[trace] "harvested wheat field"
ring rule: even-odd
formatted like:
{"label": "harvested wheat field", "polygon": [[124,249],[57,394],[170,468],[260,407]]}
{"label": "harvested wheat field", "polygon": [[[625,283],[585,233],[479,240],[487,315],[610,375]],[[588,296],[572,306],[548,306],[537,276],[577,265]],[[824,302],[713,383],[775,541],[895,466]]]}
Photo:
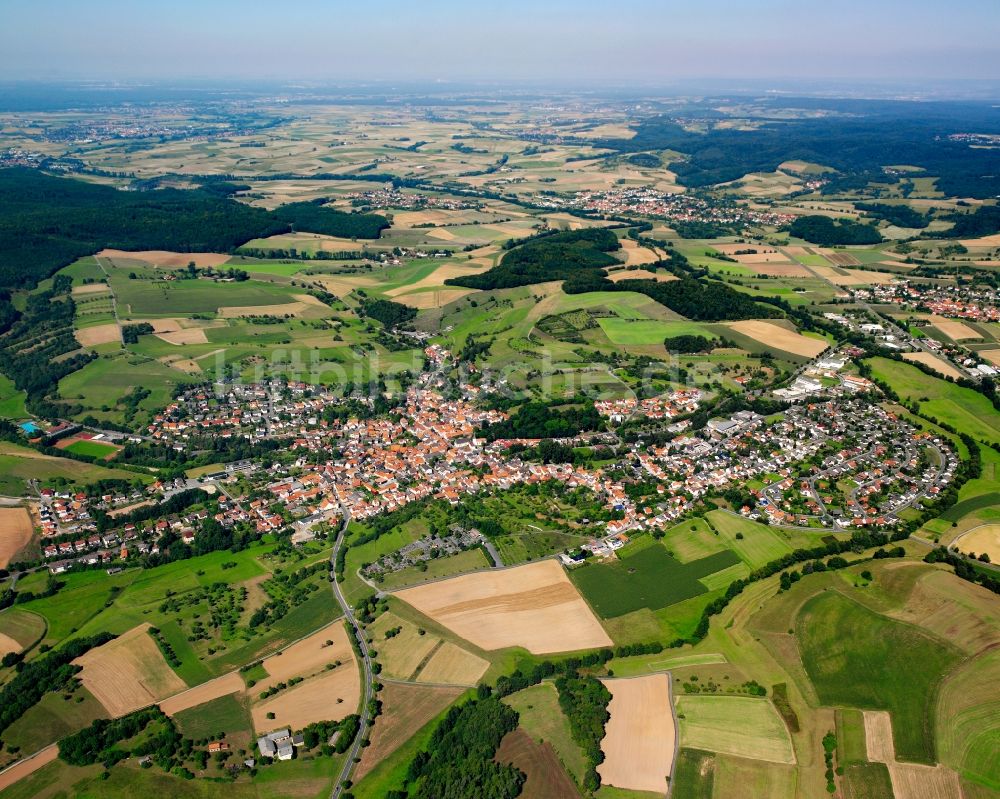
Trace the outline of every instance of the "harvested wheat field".
{"label": "harvested wheat field", "polygon": [[[340,720],[357,711],[361,696],[360,676],[353,658],[350,662],[285,690],[254,706],[251,711],[255,731],[260,732],[285,727],[300,729],[312,723],[325,720]],[[272,712],[276,718],[270,719],[266,716]]]}
{"label": "harvested wheat field", "polygon": [[74,334],[78,342],[83,346],[95,346],[114,342],[121,343],[121,332],[118,323],[108,323],[75,330]]}
{"label": "harvested wheat field", "polygon": [[609,637],[557,562],[549,559],[509,569],[478,572],[399,591],[395,595],[482,649],[491,650],[520,645],[535,654],[541,654],[595,648],[613,645]]}
{"label": "harvested wheat field", "polygon": [[597,769],[603,783],[624,789],[664,793],[672,770],[676,733],[670,697],[669,674],[654,674],[646,676],[624,679],[611,679],[602,681],[613,696],[607,708],[610,716],[601,745],[605,760]]}
{"label": "harvested wheat field", "polygon": [[[327,664],[334,663],[338,660],[345,664],[351,664],[356,674],[357,672],[354,656],[345,627],[341,621],[337,621],[301,640],[294,643],[279,653],[267,657],[262,664],[269,676],[256,682],[255,690],[262,691],[278,683],[297,676],[308,676],[324,669]],[[327,645],[327,641],[333,642]]]}
{"label": "harvested wheat field", "polygon": [[731,256],[737,260],[740,264],[747,265],[753,265],[771,263],[782,264],[786,264],[790,263],[789,259],[782,252],[775,250],[759,251],[755,253],[738,254]]}
{"label": "harvested wheat field", "polygon": [[53,744],[22,760],[0,773],[0,791],[2,791],[54,761],[58,758],[58,744]]}
{"label": "harvested wheat field", "polygon": [[305,294],[294,294],[295,302],[272,305],[244,306],[223,306],[218,309],[219,315],[223,318],[236,318],[246,316],[281,316],[286,315],[297,316],[310,309],[316,309],[329,310],[327,306],[315,297]]}
{"label": "harvested wheat field", "polygon": [[158,266],[173,268],[185,267],[192,261],[199,267],[215,267],[226,263],[230,258],[229,254],[213,253],[181,253],[157,250],[132,252],[112,249],[105,249],[98,253],[99,256],[114,258],[123,258],[139,260]]}
{"label": "harvested wheat field", "polygon": [[961,536],[951,543],[965,553],[973,552],[979,555],[984,552],[988,554],[992,563],[1000,563],[1000,524],[987,524],[978,527]]}
{"label": "harvested wheat field", "polygon": [[110,288],[104,283],[92,283],[88,284],[73,286],[70,293],[74,296],[90,295],[100,293],[110,293]]}
{"label": "harvested wheat field", "polygon": [[20,643],[13,638],[3,633],[0,633],[0,658],[10,653],[15,653],[20,652],[23,648]]}
{"label": "harvested wheat field", "polygon": [[748,265],[759,275],[764,275],[778,277],[807,278],[813,277],[812,273],[802,265],[790,262],[777,262],[775,263],[755,263]]}
{"label": "harvested wheat field", "polygon": [[157,359],[160,362],[177,369],[190,374],[201,373],[202,371],[201,367],[195,360],[182,358],[175,356],[164,356]]}
{"label": "harvested wheat field", "polygon": [[987,350],[980,350],[977,354],[992,364],[1000,366],[1000,349],[991,349]]}
{"label": "harvested wheat field", "polygon": [[420,686],[387,682],[379,696],[383,705],[382,714],[376,719],[370,739],[372,744],[362,749],[362,756],[355,772],[355,780],[360,779],[412,737],[415,733],[448,706],[464,691],[460,688]]}
{"label": "harvested wheat field", "polygon": [[832,267],[818,266],[811,266],[810,269],[818,276],[838,286],[848,286],[882,284],[888,284],[900,276],[889,273],[883,273],[858,269],[843,270],[838,271]]}
{"label": "harvested wheat field", "polygon": [[964,799],[958,776],[954,771],[943,766],[932,767],[913,764],[896,763],[889,766],[890,778],[895,799]]}
{"label": "harvested wheat field", "polygon": [[444,289],[442,290],[427,290],[409,294],[405,294],[394,297],[395,300],[416,309],[439,308],[476,291],[472,289]]}
{"label": "harvested wheat field", "polygon": [[957,379],[962,376],[960,372],[950,364],[939,357],[930,353],[924,352],[909,352],[902,355],[903,359],[908,361],[920,363],[929,367],[943,376]]}
{"label": "harvested wheat field", "polygon": [[615,269],[617,270],[608,272],[608,278],[613,282],[618,282],[624,280],[654,280],[660,282],[666,282],[678,279],[676,276],[670,273],[660,271],[654,272],[644,269]]}
{"label": "harvested wheat field", "polygon": [[160,709],[169,716],[227,695],[243,691],[246,685],[238,672],[232,672],[224,675],[172,696],[159,703]]}
{"label": "harvested wheat field", "polygon": [[33,526],[31,516],[26,508],[16,507],[0,508],[0,568],[5,568],[22,548],[30,542],[33,532]]}
{"label": "harvested wheat field", "polygon": [[757,320],[745,320],[736,322],[727,323],[727,326],[765,345],[787,352],[812,358],[817,356],[829,347],[828,342],[803,336],[799,333],[769,322]]}
{"label": "harvested wheat field", "polygon": [[452,241],[457,238],[455,234],[445,228],[435,228],[431,229],[428,229],[428,237],[445,241]]}
{"label": "harvested wheat field", "polygon": [[517,728],[503,737],[494,759],[500,764],[511,764],[526,774],[526,780],[519,795],[523,799],[579,799],[580,793],[566,772],[552,744],[547,741],[540,743],[536,741],[522,728]]}
{"label": "harvested wheat field", "polygon": [[961,245],[968,247],[1000,247],[1000,233],[982,237],[975,239],[961,240]]}
{"label": "harvested wheat field", "polygon": [[204,330],[199,328],[192,328],[165,333],[154,333],[156,337],[170,344],[179,346],[189,344],[202,344],[208,342],[206,334]]}
{"label": "harvested wheat field", "polygon": [[[431,634],[420,635],[416,626],[399,618],[389,611],[380,616],[370,628],[369,633],[373,640],[372,646],[377,651],[386,677],[393,679],[410,680],[417,671],[431,656],[441,639]],[[399,632],[391,638],[385,638],[386,630],[399,627]]]}
{"label": "harvested wheat field", "polygon": [[863,711],[867,757],[869,761],[889,764],[895,762],[895,753],[890,714],[885,711]]}
{"label": "harvested wheat field", "polygon": [[960,321],[934,315],[930,319],[931,324],[945,335],[954,341],[958,341],[966,339],[983,339],[982,335],[972,328]]}
{"label": "harvested wheat field", "polygon": [[631,239],[624,238],[620,241],[624,257],[624,263],[629,266],[634,266],[650,264],[659,260],[655,252],[648,248],[640,245]]}
{"label": "harvested wheat field", "polygon": [[478,656],[449,642],[445,642],[433,653],[416,678],[417,682],[436,684],[462,686],[474,686],[489,667],[489,662]]}
{"label": "harvested wheat field", "polygon": [[78,675],[84,685],[98,700],[112,717],[117,717],[154,703],[185,690],[187,686],[169,667],[148,631],[149,623],[138,626],[109,642],[86,653],[73,662],[84,668]]}

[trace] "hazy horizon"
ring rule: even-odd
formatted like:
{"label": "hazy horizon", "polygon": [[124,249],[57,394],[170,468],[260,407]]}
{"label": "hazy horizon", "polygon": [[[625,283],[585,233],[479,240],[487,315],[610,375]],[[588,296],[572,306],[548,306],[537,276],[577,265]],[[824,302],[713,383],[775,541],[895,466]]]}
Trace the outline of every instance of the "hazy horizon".
{"label": "hazy horizon", "polygon": [[995,82],[1000,74],[1000,7],[994,0],[971,0],[952,7],[924,0],[886,0],[874,6],[855,0],[838,3],[720,0],[697,9],[681,3],[628,0],[615,4],[559,0],[537,4],[513,0],[482,8],[448,0],[411,3],[395,0],[358,7],[304,0],[281,8],[257,1],[130,3],[123,0],[96,0],[92,3],[7,1],[0,37],[0,72],[5,80],[163,81],[168,80],[400,81],[451,84],[490,82],[667,86],[692,80],[746,82],[784,81],[887,84]]}

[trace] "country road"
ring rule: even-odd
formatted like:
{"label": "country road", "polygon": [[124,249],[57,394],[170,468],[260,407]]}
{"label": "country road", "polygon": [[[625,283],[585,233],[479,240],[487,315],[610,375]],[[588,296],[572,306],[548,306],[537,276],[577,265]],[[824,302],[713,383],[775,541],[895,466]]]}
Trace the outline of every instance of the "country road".
{"label": "country road", "polygon": [[[344,597],[335,576],[331,584],[334,596],[341,608],[350,627],[358,632],[357,639],[362,658],[362,671],[364,682],[360,712],[360,725],[353,743],[347,754],[347,758],[331,793],[331,799],[340,799],[345,789],[345,783],[349,781],[363,740],[367,737],[370,725],[368,714],[368,708],[373,695],[373,677],[372,664],[366,637],[358,625],[351,607]],[[346,509],[342,507],[343,521],[332,549],[330,564],[334,573],[338,553],[343,545],[350,518]]]}

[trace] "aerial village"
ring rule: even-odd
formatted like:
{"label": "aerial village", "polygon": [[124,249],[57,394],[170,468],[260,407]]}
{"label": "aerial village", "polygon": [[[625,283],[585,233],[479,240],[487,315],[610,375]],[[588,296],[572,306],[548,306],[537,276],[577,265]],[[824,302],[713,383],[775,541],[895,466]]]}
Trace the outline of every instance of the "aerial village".
{"label": "aerial village", "polygon": [[[679,389],[653,398],[598,400],[594,407],[612,428],[636,417],[657,423],[671,436],[665,443],[619,442],[612,450],[616,470],[523,460],[511,447],[538,445],[531,439],[486,440],[477,431],[508,416],[484,405],[481,386],[458,384],[448,375],[453,359],[448,351],[434,345],[427,350],[429,370],[421,373],[389,416],[366,418],[323,413],[346,402],[331,391],[297,382],[228,383],[185,390],[142,431],[144,439],[184,450],[206,436],[281,441],[294,458],[237,462],[196,478],[157,481],[147,488],[94,496],[43,489],[40,508],[46,562],[55,574],[76,566],[116,567],[132,558],[156,554],[159,539],[169,531],[191,545],[210,516],[206,510],[190,511],[115,525],[114,516],[197,487],[207,491],[219,502],[210,519],[226,528],[248,524],[257,534],[290,531],[293,543],[304,543],[350,519],[361,521],[431,497],[457,506],[463,496],[548,481],[591,490],[610,513],[602,532],[581,550],[607,557],[637,532],[663,530],[694,511],[709,494],[738,489],[741,498],[735,510],[746,517],[771,524],[813,528],[894,527],[905,510],[935,496],[951,481],[958,461],[948,442],[917,429],[879,404],[875,385],[843,370],[850,352],[827,353],[811,362],[778,396],[791,404],[785,412],[767,418],[748,410],[709,420],[703,429],[691,431],[689,417],[703,397],[700,389]],[[457,530],[441,545],[454,552],[481,543],[478,531]],[[625,488],[629,482],[655,483],[655,495],[634,499]],[[423,557],[416,550],[394,559],[408,564]],[[100,531],[93,517],[98,509],[106,514]],[[557,442],[570,445],[584,444],[582,437]],[[572,566],[573,556],[564,552],[562,560]]]}

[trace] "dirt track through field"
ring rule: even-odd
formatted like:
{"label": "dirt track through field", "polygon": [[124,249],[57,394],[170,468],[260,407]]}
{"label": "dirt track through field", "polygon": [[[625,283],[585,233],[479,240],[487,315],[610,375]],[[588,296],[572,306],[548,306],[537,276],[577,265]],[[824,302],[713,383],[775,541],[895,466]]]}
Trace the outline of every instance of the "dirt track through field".
{"label": "dirt track through field", "polygon": [[462,637],[487,650],[520,645],[535,654],[541,654],[609,646],[613,643],[556,561],[548,560],[500,571],[479,572],[398,591],[396,595]]}
{"label": "dirt track through field", "polygon": [[607,759],[597,768],[603,783],[624,789],[665,793],[675,751],[676,733],[670,699],[668,674],[655,674],[636,678],[602,680],[613,696],[607,708],[610,714],[601,748]]}
{"label": "dirt track through field", "polygon": [[4,771],[0,775],[0,792],[35,772],[57,759],[58,755],[58,747],[55,743],[39,752],[29,759],[22,760]]}

